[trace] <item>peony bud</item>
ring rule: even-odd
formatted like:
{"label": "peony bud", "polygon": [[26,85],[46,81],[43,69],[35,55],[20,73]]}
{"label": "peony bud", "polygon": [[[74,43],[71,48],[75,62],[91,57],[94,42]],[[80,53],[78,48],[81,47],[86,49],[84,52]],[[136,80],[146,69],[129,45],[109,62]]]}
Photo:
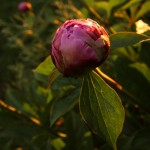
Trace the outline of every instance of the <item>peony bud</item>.
{"label": "peony bud", "polygon": [[96,22],[90,19],[85,20],[79,19],[75,19],[73,20],[69,20],[64,23],[60,28],[58,28],[52,41],[51,54],[52,59],[54,63],[58,70],[66,76],[74,76],[82,74],[87,71],[95,68],[99,66],[106,58],[108,56],[110,44],[109,37],[105,29]]}
{"label": "peony bud", "polygon": [[32,7],[31,3],[27,2],[21,2],[18,6],[19,11],[24,12],[25,12],[29,11]]}

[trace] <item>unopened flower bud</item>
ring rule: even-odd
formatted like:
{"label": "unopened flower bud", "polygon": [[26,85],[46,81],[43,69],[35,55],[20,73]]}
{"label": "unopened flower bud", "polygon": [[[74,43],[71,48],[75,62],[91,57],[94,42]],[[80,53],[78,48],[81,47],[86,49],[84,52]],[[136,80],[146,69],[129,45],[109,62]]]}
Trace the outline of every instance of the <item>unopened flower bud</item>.
{"label": "unopened flower bud", "polygon": [[64,23],[60,28],[58,28],[52,41],[51,52],[51,56],[54,63],[58,70],[66,76],[74,76],[82,74],[87,71],[95,68],[99,66],[106,58],[108,56],[110,44],[109,37],[105,29],[96,22],[90,19],[82,20],[84,19],[75,19],[73,20],[69,20]]}
{"label": "unopened flower bud", "polygon": [[31,10],[32,6],[30,2],[21,2],[18,6],[19,11],[23,12],[27,12],[27,11]]}

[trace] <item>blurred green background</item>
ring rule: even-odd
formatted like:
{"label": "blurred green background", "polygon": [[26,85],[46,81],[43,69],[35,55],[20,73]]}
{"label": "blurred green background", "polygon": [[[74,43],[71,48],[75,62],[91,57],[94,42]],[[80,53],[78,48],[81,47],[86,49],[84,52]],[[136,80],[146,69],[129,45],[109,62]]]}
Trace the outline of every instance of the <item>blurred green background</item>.
{"label": "blurred green background", "polygon": [[[53,83],[49,88],[49,75],[54,67],[47,58],[50,53],[50,47],[51,41],[56,30],[63,22],[69,19],[73,19],[90,18],[98,22],[99,24],[104,26],[110,35],[119,32],[134,32],[143,33],[150,36],[150,1],[148,0],[70,0],[33,0],[27,1],[32,4],[32,9],[27,12],[23,13],[18,10],[18,4],[22,1],[18,0],[7,2],[0,0],[0,74],[0,149],[3,150],[111,150],[104,140],[91,132],[82,120],[79,113],[77,100],[81,83],[80,79],[66,78],[56,72],[53,75]],[[123,131],[118,140],[118,150],[150,150],[150,58],[150,42],[144,42],[128,47],[112,49],[109,57],[101,67],[104,72],[123,86],[129,92],[126,93],[116,90],[121,98],[126,112],[126,118]],[[139,19],[142,20],[142,25],[137,29]]]}

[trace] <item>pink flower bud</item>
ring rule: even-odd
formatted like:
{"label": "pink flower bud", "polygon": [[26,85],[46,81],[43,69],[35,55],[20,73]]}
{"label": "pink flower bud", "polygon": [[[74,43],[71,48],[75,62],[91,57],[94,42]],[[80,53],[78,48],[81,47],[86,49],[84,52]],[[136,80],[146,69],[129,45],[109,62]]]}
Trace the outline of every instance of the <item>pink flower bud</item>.
{"label": "pink flower bud", "polygon": [[31,3],[27,2],[21,2],[18,6],[19,11],[24,12],[25,12],[29,11],[32,7]]}
{"label": "pink flower bud", "polygon": [[79,19],[75,19],[73,20],[69,20],[64,23],[60,28],[58,28],[52,41],[51,54],[52,59],[54,63],[58,70],[66,76],[74,76],[82,74],[88,70],[94,69],[95,68],[101,64],[106,58],[108,56],[110,44],[109,37],[105,29],[96,22],[90,19],[85,20]]}

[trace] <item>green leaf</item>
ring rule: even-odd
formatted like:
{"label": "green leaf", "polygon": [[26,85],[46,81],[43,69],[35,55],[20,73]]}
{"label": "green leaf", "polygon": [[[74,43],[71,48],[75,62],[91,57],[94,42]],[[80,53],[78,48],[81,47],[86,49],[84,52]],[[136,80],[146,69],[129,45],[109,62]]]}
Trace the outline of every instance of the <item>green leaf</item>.
{"label": "green leaf", "polygon": [[62,150],[65,146],[65,145],[64,141],[60,138],[57,138],[53,140],[52,139],[51,143],[55,149],[56,150]]}
{"label": "green leaf", "polygon": [[66,96],[64,96],[53,101],[52,106],[51,104],[50,115],[50,122],[51,126],[54,124],[57,119],[69,111],[77,104],[79,96],[79,91],[78,89],[76,90],[74,89],[72,90],[68,93],[66,93]]}
{"label": "green leaf", "polygon": [[83,78],[83,82],[80,99],[80,111],[83,118],[83,119],[93,131],[94,132],[99,135],[103,135],[107,142],[115,149],[116,149],[116,142],[118,137],[121,132],[123,127],[124,117],[124,110],[119,97],[116,92],[103,81],[95,72],[91,72],[91,73],[87,75]]}
{"label": "green leaf", "polygon": [[39,65],[36,69],[33,70],[33,72],[48,76],[52,71],[55,67],[50,56],[49,56],[40,64]]}
{"label": "green leaf", "polygon": [[94,6],[94,0],[84,0],[85,3],[89,6]]}
{"label": "green leaf", "polygon": [[135,16],[134,20],[135,19],[136,20],[143,16],[145,14],[149,12],[150,12],[150,1],[146,1],[142,6]]}
{"label": "green leaf", "polygon": [[66,132],[67,136],[66,150],[72,150],[72,146],[74,150],[92,150],[94,149],[94,145],[92,135],[88,128],[83,121],[80,116],[76,110],[73,110],[71,111],[67,114],[65,116],[65,126],[67,130]]}
{"label": "green leaf", "polygon": [[127,4],[126,4],[121,8],[123,9],[127,9],[131,7],[135,6],[137,6],[135,5],[139,3],[143,1],[141,0],[131,0],[133,1],[128,1]]}
{"label": "green leaf", "polygon": [[96,7],[100,9],[104,9],[108,10],[109,3],[106,1],[97,1],[94,3],[94,7]]}
{"label": "green leaf", "polygon": [[117,7],[124,5],[122,4],[126,3],[126,0],[109,0],[109,5],[108,9],[109,7],[108,12],[108,16],[109,18],[112,14],[113,16],[114,11],[115,13],[116,8],[119,8]]}
{"label": "green leaf", "polygon": [[49,86],[50,88],[53,83],[61,74],[55,67],[51,73],[50,72],[49,79]]}
{"label": "green leaf", "polygon": [[124,2],[126,0],[109,0],[109,4],[111,8],[115,7],[116,5],[120,5],[119,4]]}
{"label": "green leaf", "polygon": [[134,32],[118,32],[118,33],[110,35],[110,39],[111,47],[112,48],[124,47],[133,45],[137,43],[147,41],[145,40],[150,40],[150,37],[143,34],[138,34]]}
{"label": "green leaf", "polygon": [[131,67],[136,69],[137,70],[150,82],[150,69],[145,63],[141,63],[137,62],[135,63],[130,65]]}
{"label": "green leaf", "polygon": [[111,12],[110,13],[111,9],[110,11],[110,6],[108,1],[95,1],[93,8],[100,14],[101,20],[101,21],[105,22],[106,21],[107,22],[110,16]]}

